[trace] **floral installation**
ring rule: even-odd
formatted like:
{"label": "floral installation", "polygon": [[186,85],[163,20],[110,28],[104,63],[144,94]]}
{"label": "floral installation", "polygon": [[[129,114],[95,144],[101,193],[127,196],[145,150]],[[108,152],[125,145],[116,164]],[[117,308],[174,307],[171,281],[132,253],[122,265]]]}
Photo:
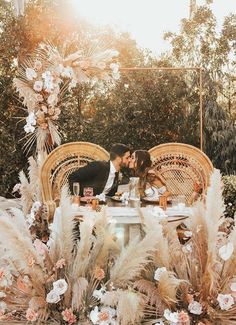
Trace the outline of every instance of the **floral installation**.
{"label": "floral installation", "polygon": [[14,79],[14,85],[19,95],[23,100],[23,104],[28,110],[28,114],[24,128],[25,132],[30,135],[26,143],[26,147],[30,148],[36,139],[38,152],[50,150],[54,145],[60,145],[60,135],[57,123],[61,112],[61,103],[66,94],[72,90],[78,84],[89,82],[97,83],[99,80],[110,81],[119,79],[119,65],[113,60],[119,53],[111,49],[99,50],[97,45],[96,50],[84,52],[86,51],[79,50],[65,57],[60,54],[57,48],[49,44],[42,43],[35,51],[19,68],[18,77]]}
{"label": "floral installation", "polygon": [[[148,298],[149,306],[144,313],[144,319],[149,319],[149,324],[171,324],[186,325],[190,324],[205,325],[209,324],[220,325],[234,324],[236,320],[236,253],[235,249],[236,243],[236,231],[235,227],[228,230],[225,224],[228,220],[224,218],[224,205],[222,195],[222,182],[219,170],[214,170],[211,179],[211,185],[208,190],[205,202],[198,202],[193,206],[194,213],[184,234],[184,238],[188,241],[181,241],[175,228],[170,230],[167,223],[163,223],[163,232],[159,233],[157,247],[153,261],[143,273],[143,278],[136,281],[133,286]],[[154,226],[154,221],[150,220],[150,216],[146,216],[146,222],[150,222],[150,227]]]}
{"label": "floral installation", "polygon": [[48,323],[55,321],[60,324],[97,324],[102,325],[117,324],[138,324],[142,318],[145,301],[142,294],[132,289],[132,282],[139,277],[142,271],[149,262],[153,251],[153,243],[156,238],[154,231],[148,233],[142,238],[134,238],[128,246],[122,249],[115,240],[113,231],[114,225],[106,215],[105,210],[101,212],[92,212],[88,217],[84,216],[80,222],[79,237],[76,230],[74,216],[74,211],[65,187],[62,192],[61,207],[61,217],[56,227],[51,227],[51,235],[47,245],[38,239],[33,239],[21,211],[16,209],[8,214],[2,214],[0,220],[0,293],[0,321],[8,322],[13,320]]}
{"label": "floral installation", "polygon": [[10,214],[2,214],[0,220],[0,321],[17,320],[35,322],[46,322],[55,321],[60,324],[128,325],[132,324],[161,325],[210,325],[234,324],[236,320],[236,276],[235,272],[236,262],[235,242],[236,238],[236,228],[224,233],[224,219],[223,215],[224,209],[221,192],[221,179],[219,171],[215,170],[204,202],[197,202],[193,208],[193,216],[185,230],[186,241],[181,244],[175,227],[169,227],[166,219],[161,220],[150,214],[143,215],[143,236],[132,238],[127,246],[120,246],[114,235],[114,223],[107,217],[105,208],[100,212],[93,211],[89,214],[79,218],[79,235],[75,226],[74,213],[67,190],[63,189],[61,199],[61,217],[51,229],[51,235],[47,245],[38,239],[32,239],[27,225],[22,217],[22,212],[16,209]]}

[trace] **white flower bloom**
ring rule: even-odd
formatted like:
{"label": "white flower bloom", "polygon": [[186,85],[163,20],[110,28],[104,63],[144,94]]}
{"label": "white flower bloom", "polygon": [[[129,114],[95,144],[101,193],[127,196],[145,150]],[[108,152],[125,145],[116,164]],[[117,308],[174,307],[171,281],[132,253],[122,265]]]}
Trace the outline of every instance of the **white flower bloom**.
{"label": "white flower bloom", "polygon": [[5,302],[1,301],[0,304],[0,312],[4,313],[7,308],[7,304]]}
{"label": "white flower bloom", "polygon": [[26,71],[26,77],[28,80],[32,80],[36,78],[37,78],[37,74],[34,69],[30,68],[27,68]]}
{"label": "white flower bloom", "polygon": [[35,129],[35,127],[31,125],[27,124],[24,126],[24,131],[27,133],[33,133]]}
{"label": "white flower bloom", "polygon": [[124,84],[124,88],[127,90],[129,88],[129,84]]}
{"label": "white flower bloom", "polygon": [[61,71],[60,75],[65,78],[71,78],[73,74],[73,69],[71,67],[67,66],[68,67],[63,67],[62,71]]}
{"label": "white flower bloom", "polygon": [[233,292],[236,292],[236,282],[232,282],[234,283],[231,283],[230,288]]}
{"label": "white flower bloom", "polygon": [[111,63],[110,66],[111,69],[114,74],[118,73],[119,71],[119,65],[115,63]]}
{"label": "white flower bloom", "polygon": [[60,279],[54,282],[53,283],[53,289],[56,293],[60,295],[65,293],[68,287],[68,286],[67,282],[63,279]]}
{"label": "white flower bloom", "polygon": [[6,294],[5,293],[0,291],[0,298],[2,298],[6,297]]}
{"label": "white flower bloom", "polygon": [[219,303],[221,310],[229,310],[232,306],[233,304],[234,306],[234,298],[230,295],[232,294],[220,294],[217,296],[217,300]]}
{"label": "white flower bloom", "polygon": [[73,78],[70,83],[68,88],[69,92],[72,88],[75,88],[77,84],[77,80]]}
{"label": "white flower bloom", "polygon": [[192,237],[192,232],[190,231],[184,231],[184,237],[185,237],[189,238]]}
{"label": "white flower bloom", "polygon": [[61,299],[59,294],[53,290],[52,290],[47,294],[46,301],[49,303],[56,303],[60,301],[60,299]]}
{"label": "white flower bloom", "polygon": [[164,312],[164,317],[169,321],[175,324],[178,323],[178,314],[177,312],[173,312],[173,314],[169,309],[165,309]]}
{"label": "white flower bloom", "polygon": [[47,101],[49,105],[56,105],[56,104],[58,100],[58,98],[56,94],[54,93],[52,94],[48,97]]}
{"label": "white flower bloom", "polygon": [[221,247],[220,247],[219,251],[219,255],[224,261],[228,260],[231,256],[233,252],[234,248],[233,244],[230,242],[225,245]]}
{"label": "white flower bloom", "polygon": [[97,305],[90,313],[90,320],[91,320],[93,324],[100,325],[116,325],[117,323],[115,319],[114,318],[116,315],[116,310],[110,307],[102,307],[100,311],[99,312]]}
{"label": "white flower bloom", "polygon": [[97,290],[94,290],[93,294],[93,298],[94,296],[95,298],[100,300],[106,293],[106,289],[105,286],[102,286],[101,289]]}
{"label": "white flower bloom", "polygon": [[91,321],[92,321],[93,324],[97,324],[97,323],[99,320],[99,315],[98,317],[99,313],[97,305],[90,313],[90,317],[89,315]]}
{"label": "white flower bloom", "polygon": [[154,279],[157,281],[159,281],[162,273],[167,272],[167,271],[166,267],[161,267],[163,268],[157,268],[154,274]]}
{"label": "white flower bloom", "polygon": [[202,305],[198,302],[193,300],[188,306],[188,309],[192,314],[199,315],[202,313]]}
{"label": "white flower bloom", "polygon": [[164,325],[164,323],[161,319],[160,321],[154,324],[155,325]]}
{"label": "white flower bloom", "polygon": [[120,77],[120,73],[119,72],[115,73],[113,71],[112,76],[115,80],[118,80]]}
{"label": "white flower bloom", "polygon": [[28,116],[27,115],[26,120],[27,124],[36,125],[36,118],[34,112],[30,112]]}
{"label": "white flower bloom", "polygon": [[44,78],[44,86],[45,90],[49,93],[51,93],[51,92],[53,89],[53,76],[52,76],[50,71],[46,70],[48,71],[45,71],[42,75],[43,80]]}

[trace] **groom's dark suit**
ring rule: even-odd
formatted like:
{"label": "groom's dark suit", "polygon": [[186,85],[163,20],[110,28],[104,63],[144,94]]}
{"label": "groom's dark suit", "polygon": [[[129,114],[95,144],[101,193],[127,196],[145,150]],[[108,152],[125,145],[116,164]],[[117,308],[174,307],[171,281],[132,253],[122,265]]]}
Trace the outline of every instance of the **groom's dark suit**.
{"label": "groom's dark suit", "polygon": [[[71,193],[73,193],[73,182],[80,182],[80,195],[83,195],[83,191],[84,187],[92,187],[94,195],[101,194],[103,191],[109,176],[110,168],[110,161],[94,161],[89,163],[85,166],[80,168],[79,170],[74,172],[69,175],[68,179]],[[112,186],[107,195],[112,197],[117,192],[118,184],[118,172],[117,172]]]}

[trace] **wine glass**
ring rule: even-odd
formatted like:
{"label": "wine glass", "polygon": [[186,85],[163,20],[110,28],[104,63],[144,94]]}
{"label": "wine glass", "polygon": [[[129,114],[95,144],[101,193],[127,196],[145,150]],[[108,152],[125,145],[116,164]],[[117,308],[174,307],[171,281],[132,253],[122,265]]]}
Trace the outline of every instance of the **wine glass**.
{"label": "wine glass", "polygon": [[80,192],[80,183],[78,182],[74,182],[73,185],[73,193],[75,196],[79,196]]}

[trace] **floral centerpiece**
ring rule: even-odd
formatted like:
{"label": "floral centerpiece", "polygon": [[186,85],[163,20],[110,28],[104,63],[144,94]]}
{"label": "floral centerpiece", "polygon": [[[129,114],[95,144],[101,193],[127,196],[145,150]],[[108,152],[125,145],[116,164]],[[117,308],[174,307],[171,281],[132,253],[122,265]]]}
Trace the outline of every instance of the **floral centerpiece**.
{"label": "floral centerpiece", "polygon": [[37,150],[42,151],[60,143],[60,135],[57,123],[61,112],[61,103],[66,93],[71,91],[76,85],[90,81],[105,80],[113,80],[119,78],[119,65],[112,60],[118,55],[117,51],[109,49],[103,50],[98,50],[94,51],[89,55],[79,50],[65,57],[62,56],[56,48],[49,44],[42,43],[35,51],[19,68],[19,76],[14,79],[14,84],[19,95],[23,100],[23,105],[27,106],[28,114],[24,128],[25,132],[30,135],[26,145],[30,148],[37,139]]}
{"label": "floral centerpiece", "polygon": [[142,216],[144,230],[141,236],[133,238],[126,247],[120,246],[114,236],[113,226],[105,212],[92,212],[88,217],[76,218],[80,222],[75,225],[74,213],[65,189],[63,189],[61,201],[61,218],[51,226],[51,236],[46,246],[38,239],[32,238],[22,212],[16,209],[1,213],[0,222],[0,321],[6,322],[14,320],[63,324],[130,325],[144,324],[153,325],[211,325],[228,325],[236,323],[236,275],[235,271],[236,261],[235,245],[236,229],[229,230],[224,224],[223,214],[222,185],[219,171],[215,171],[211,179],[211,185],[208,191],[205,203],[198,201],[193,210],[193,215],[180,242],[175,227],[170,227],[165,219],[160,219],[148,214]]}

